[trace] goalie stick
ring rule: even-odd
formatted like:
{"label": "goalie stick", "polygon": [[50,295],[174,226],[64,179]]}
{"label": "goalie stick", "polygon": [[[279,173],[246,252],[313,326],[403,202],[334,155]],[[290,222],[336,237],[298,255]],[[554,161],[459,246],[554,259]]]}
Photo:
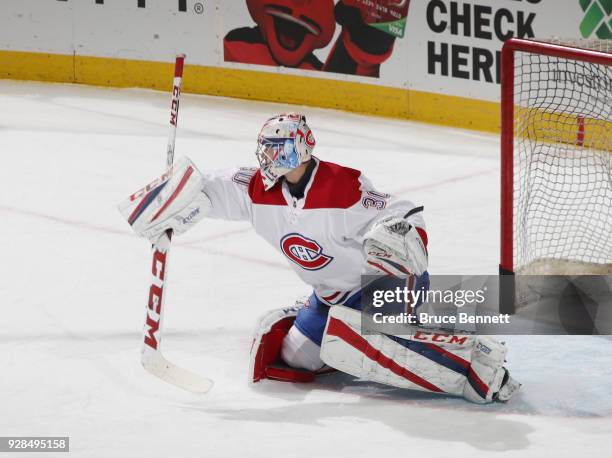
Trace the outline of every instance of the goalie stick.
{"label": "goalie stick", "polygon": [[[141,363],[148,372],[167,382],[193,393],[205,393],[212,388],[213,382],[192,372],[177,366],[165,358],[161,351],[161,345],[164,308],[165,285],[168,273],[168,258],[172,235],[172,231],[168,230],[159,237],[152,245],[152,253],[151,282],[146,312],[146,321],[144,327],[144,338],[141,356]],[[168,169],[173,164],[179,104],[185,55],[177,55],[175,63],[170,119],[170,128],[166,156]]]}

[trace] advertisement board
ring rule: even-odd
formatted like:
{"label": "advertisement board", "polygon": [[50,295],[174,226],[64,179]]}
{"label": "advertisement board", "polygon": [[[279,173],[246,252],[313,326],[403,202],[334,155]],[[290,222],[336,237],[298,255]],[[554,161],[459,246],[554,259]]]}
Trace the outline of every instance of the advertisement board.
{"label": "advertisement board", "polygon": [[[249,0],[4,0],[0,6],[0,77],[69,81],[120,86],[162,87],[162,75],[177,53],[186,53],[192,70],[186,77],[186,91],[326,106],[495,131],[492,122],[480,123],[490,117],[499,101],[500,49],[507,38],[612,38],[612,8],[609,2],[593,0]],[[429,106],[433,104],[449,113],[464,108],[465,116],[437,115]],[[272,77],[278,95],[268,89]]]}

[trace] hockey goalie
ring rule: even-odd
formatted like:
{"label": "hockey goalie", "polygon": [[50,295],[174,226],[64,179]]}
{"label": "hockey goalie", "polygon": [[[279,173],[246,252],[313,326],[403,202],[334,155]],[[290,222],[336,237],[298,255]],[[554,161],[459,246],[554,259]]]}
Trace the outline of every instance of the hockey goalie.
{"label": "hockey goalie", "polygon": [[505,365],[506,346],[488,336],[467,335],[450,343],[424,342],[406,335],[361,335],[361,274],[374,272],[395,276],[413,276],[416,290],[429,288],[427,236],[422,207],[377,191],[360,171],[321,160],[312,155],[316,139],[301,114],[281,114],[266,121],[258,136],[256,154],[260,168],[239,168],[226,173],[201,173],[189,159],[179,160],[161,179],[130,199],[120,210],[137,233],[153,241],[169,228],[179,235],[205,217],[250,221],[256,232],[284,256],[293,270],[313,291],[307,299],[265,314],[257,325],[251,350],[249,376],[253,382],[268,379],[295,382],[307,382],[326,372],[339,370],[362,379],[402,388],[461,396],[475,403],[505,402],[517,392],[520,385],[510,377]]}

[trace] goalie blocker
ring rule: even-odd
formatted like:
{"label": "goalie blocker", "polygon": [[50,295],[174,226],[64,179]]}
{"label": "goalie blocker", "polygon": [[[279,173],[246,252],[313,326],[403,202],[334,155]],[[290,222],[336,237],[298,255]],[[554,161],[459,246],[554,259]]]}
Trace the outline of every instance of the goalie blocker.
{"label": "goalie blocker", "polygon": [[505,402],[519,390],[520,384],[510,377],[508,371],[503,366],[507,349],[504,345],[487,336],[467,335],[456,336],[418,332],[411,336],[397,336],[378,333],[365,336],[361,334],[361,312],[344,306],[334,306],[330,309],[319,355],[328,366],[315,372],[290,367],[281,360],[281,343],[294,322],[300,303],[296,306],[270,312],[261,319],[254,338],[250,358],[250,376],[253,383],[266,378],[283,381],[300,382],[312,382],[316,376],[336,369],[362,379],[396,387],[435,393],[459,396],[476,403]]}

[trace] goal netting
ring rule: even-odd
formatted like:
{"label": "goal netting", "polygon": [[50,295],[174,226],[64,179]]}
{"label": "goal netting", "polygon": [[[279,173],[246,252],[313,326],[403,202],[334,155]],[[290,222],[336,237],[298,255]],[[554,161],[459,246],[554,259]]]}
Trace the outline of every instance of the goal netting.
{"label": "goal netting", "polygon": [[[549,40],[543,41],[509,40],[502,51],[502,171],[501,244],[500,272],[529,278],[533,275],[599,275],[612,273],[612,42],[608,40]],[[521,287],[516,279],[516,290]]]}
{"label": "goal netting", "polygon": [[526,274],[597,274],[612,273],[612,46],[611,40],[566,41],[554,39],[553,44],[532,42],[526,47],[517,46],[513,51],[512,116],[512,151],[503,151],[506,163],[512,162],[511,170],[501,171],[511,175],[511,193],[512,221],[502,220],[502,224],[512,224],[512,248],[505,249],[512,252],[512,272]]}

